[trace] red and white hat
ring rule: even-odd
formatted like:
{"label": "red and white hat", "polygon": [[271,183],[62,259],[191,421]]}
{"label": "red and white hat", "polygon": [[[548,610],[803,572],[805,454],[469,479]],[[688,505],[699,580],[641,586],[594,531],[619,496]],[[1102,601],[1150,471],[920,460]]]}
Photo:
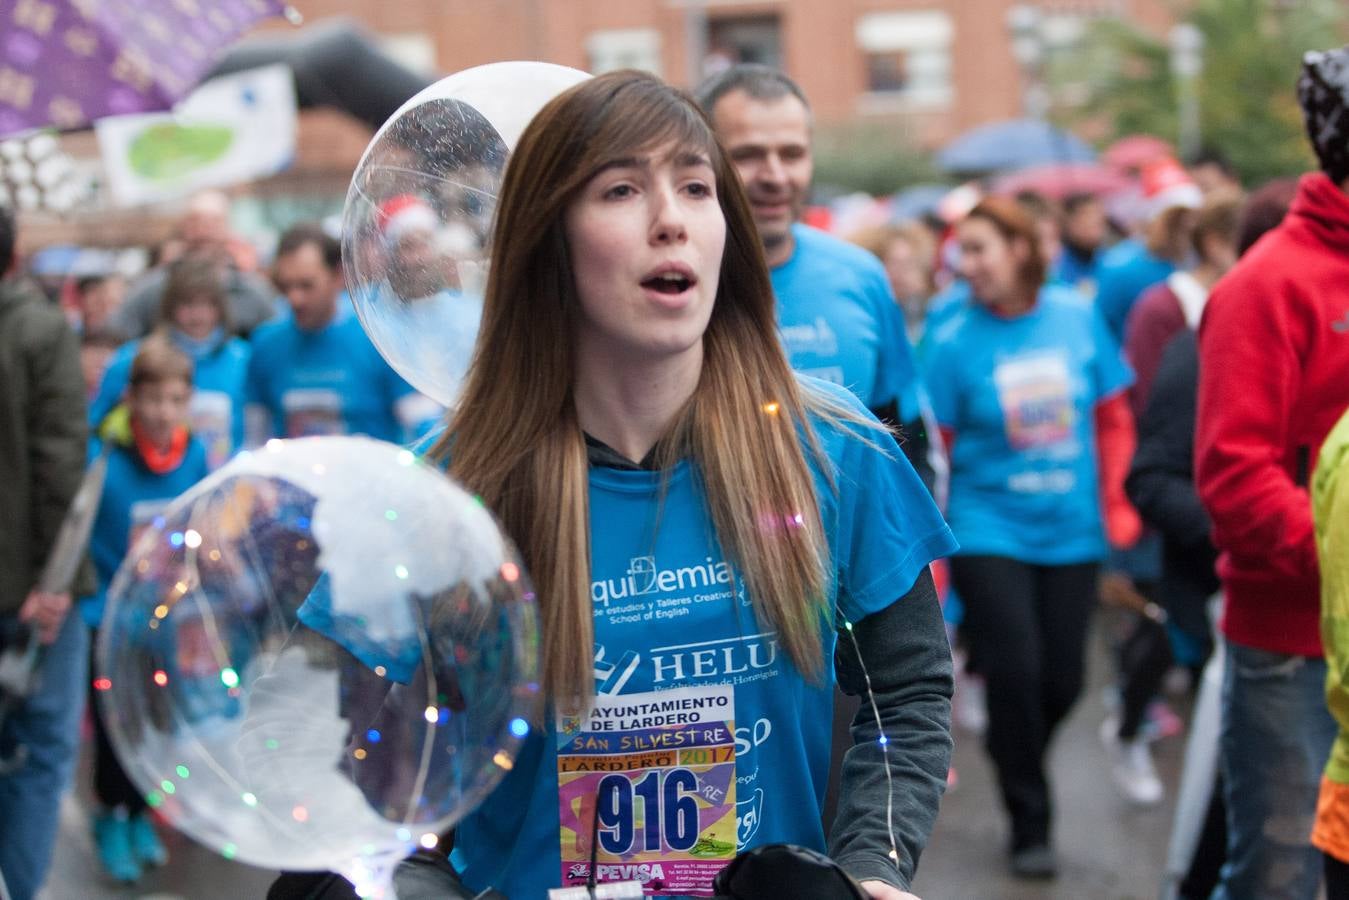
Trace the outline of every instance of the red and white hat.
{"label": "red and white hat", "polygon": [[1148,218],[1154,218],[1166,209],[1174,207],[1197,209],[1202,205],[1203,197],[1201,190],[1181,164],[1172,158],[1162,158],[1146,165],[1140,172],[1140,183]]}
{"label": "red and white hat", "polygon": [[417,231],[435,231],[441,224],[440,219],[428,203],[419,197],[411,194],[401,194],[384,201],[377,209],[377,226],[387,245],[394,246],[407,234]]}

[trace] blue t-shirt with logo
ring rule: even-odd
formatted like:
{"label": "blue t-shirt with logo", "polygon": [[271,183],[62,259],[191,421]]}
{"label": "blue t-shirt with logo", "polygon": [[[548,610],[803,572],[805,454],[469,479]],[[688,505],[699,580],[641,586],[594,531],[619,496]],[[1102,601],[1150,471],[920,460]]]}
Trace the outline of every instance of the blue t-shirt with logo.
{"label": "blue t-shirt with logo", "polygon": [[209,473],[206,448],[192,436],[180,464],[169,472],[158,474],[148,469],[134,446],[109,445],[106,478],[91,533],[90,550],[97,576],[97,593],[81,600],[81,614],[90,627],[99,627],[108,588],[136,538],[142,530],[155,524],[158,516],[171,501],[194,485]]}
{"label": "blue t-shirt with logo", "polygon": [[[244,429],[245,388],[251,354],[248,342],[238,337],[228,337],[212,350],[194,361],[193,395],[189,409],[189,420],[194,435],[206,449],[209,465],[214,470],[225,462],[243,445]],[[115,406],[122,401],[129,381],[132,365],[142,342],[137,339],[117,349],[111,359],[89,410],[90,426],[95,429]]]}
{"label": "blue t-shirt with logo", "polygon": [[1101,559],[1106,551],[1099,498],[1094,413],[1096,403],[1132,384],[1132,373],[1093,306],[1072,289],[1048,285],[1028,313],[1010,318],[996,316],[979,303],[968,303],[933,333],[924,360],[926,381],[939,425],[954,430],[947,515],[964,554],[999,555],[1037,564],[1058,565]]}
{"label": "blue t-shirt with logo", "polygon": [[289,438],[328,435],[359,434],[397,443],[406,437],[394,410],[398,400],[413,393],[413,388],[384,361],[354,316],[340,316],[319,331],[304,331],[289,317],[262,325],[252,336],[253,356],[248,375],[247,403],[263,408],[270,418],[271,436]]}
{"label": "blue t-shirt with logo", "polygon": [[1137,301],[1147,289],[1163,281],[1177,269],[1173,263],[1152,254],[1141,240],[1127,239],[1113,246],[1101,257],[1097,268],[1096,303],[1110,332],[1118,343],[1123,344],[1128,315]]}
{"label": "blue t-shirt with logo", "polygon": [[871,253],[800,223],[791,226],[795,244],[792,257],[769,272],[776,297],[780,336],[791,366],[799,372],[849,388],[868,408],[875,409],[897,400],[902,421],[911,421],[919,416],[920,384],[901,309],[895,301],[883,267]]}
{"label": "blue t-shirt with logo", "polygon": [[[773,632],[755,619],[742,582],[727,563],[717,541],[697,467],[685,461],[667,473],[592,467],[589,476],[596,685],[600,702],[673,689],[712,690],[719,685],[734,686],[734,844],[741,850],[778,841],[824,850],[820,818],[829,771],[833,691],[833,630],[822,626],[826,675],[819,684],[802,678]],[[903,597],[930,561],[955,552],[955,541],[915,472],[887,433],[864,432],[881,450],[858,439],[855,427],[814,423],[828,462],[828,476],[811,460],[835,574],[827,601],[850,621],[858,621]],[[551,724],[546,733],[531,734],[506,779],[458,829],[453,859],[473,891],[492,886],[513,898],[541,897],[562,883],[557,735]],[[839,388],[820,387],[860,411],[861,405]],[[622,875],[660,877],[650,870]]]}

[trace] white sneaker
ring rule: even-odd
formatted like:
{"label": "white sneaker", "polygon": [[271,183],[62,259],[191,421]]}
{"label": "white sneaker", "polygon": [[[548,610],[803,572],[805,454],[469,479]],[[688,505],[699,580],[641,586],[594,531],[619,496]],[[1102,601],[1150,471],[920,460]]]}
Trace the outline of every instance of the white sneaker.
{"label": "white sneaker", "polygon": [[[1101,736],[1107,751],[1113,782],[1120,793],[1128,802],[1141,806],[1152,806],[1161,802],[1164,796],[1164,788],[1156,771],[1147,742],[1139,738],[1129,741],[1122,741],[1118,738],[1117,730],[1103,726]],[[1106,726],[1115,724],[1108,718]]]}

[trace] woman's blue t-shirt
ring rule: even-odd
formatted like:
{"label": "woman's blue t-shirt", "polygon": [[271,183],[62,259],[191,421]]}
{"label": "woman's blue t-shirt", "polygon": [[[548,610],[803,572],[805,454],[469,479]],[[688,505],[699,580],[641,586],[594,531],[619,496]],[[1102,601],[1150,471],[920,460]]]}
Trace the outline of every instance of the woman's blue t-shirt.
{"label": "woman's blue t-shirt", "polygon": [[[725,834],[741,850],[768,843],[788,842],[824,850],[820,817],[828,778],[833,697],[832,670],[820,684],[804,680],[772,632],[755,619],[744,587],[727,565],[716,538],[697,468],[686,461],[667,474],[592,467],[589,478],[596,682],[601,701],[678,688],[707,691],[730,685],[734,695],[735,804],[725,807]],[[828,476],[810,459],[836,576],[828,600],[846,619],[857,621],[904,596],[930,561],[956,551],[955,541],[916,474],[887,433],[867,431],[870,447],[854,431],[814,423],[829,465]],[[557,732],[551,727],[527,738],[510,774],[457,831],[454,861],[473,891],[493,887],[514,898],[541,898],[563,882]],[[634,865],[609,877],[659,878],[658,873]],[[862,405],[842,388],[820,387],[861,413]],[[832,660],[834,634],[825,628],[824,660]],[[588,825],[572,821],[570,834]]]}
{"label": "woman's blue t-shirt", "polygon": [[1042,289],[1035,305],[1027,314],[1010,318],[996,316],[979,303],[968,302],[931,334],[924,353],[925,379],[939,425],[954,430],[947,516],[964,554],[997,555],[1050,566],[1101,559],[1106,552],[1099,497],[1094,417],[1096,403],[1132,384],[1132,373],[1100,316],[1075,290],[1051,285]]}

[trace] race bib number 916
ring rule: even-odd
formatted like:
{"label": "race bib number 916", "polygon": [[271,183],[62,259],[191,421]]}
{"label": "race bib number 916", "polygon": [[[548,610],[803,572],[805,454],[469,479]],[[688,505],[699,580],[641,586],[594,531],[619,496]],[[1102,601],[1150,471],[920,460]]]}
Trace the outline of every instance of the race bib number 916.
{"label": "race bib number 916", "polygon": [[640,881],[646,894],[712,895],[712,878],[736,853],[734,713],[733,686],[720,685],[621,696],[601,695],[588,717],[558,717],[558,773],[562,884],[584,884],[589,879],[593,832],[597,883],[632,880]]}

